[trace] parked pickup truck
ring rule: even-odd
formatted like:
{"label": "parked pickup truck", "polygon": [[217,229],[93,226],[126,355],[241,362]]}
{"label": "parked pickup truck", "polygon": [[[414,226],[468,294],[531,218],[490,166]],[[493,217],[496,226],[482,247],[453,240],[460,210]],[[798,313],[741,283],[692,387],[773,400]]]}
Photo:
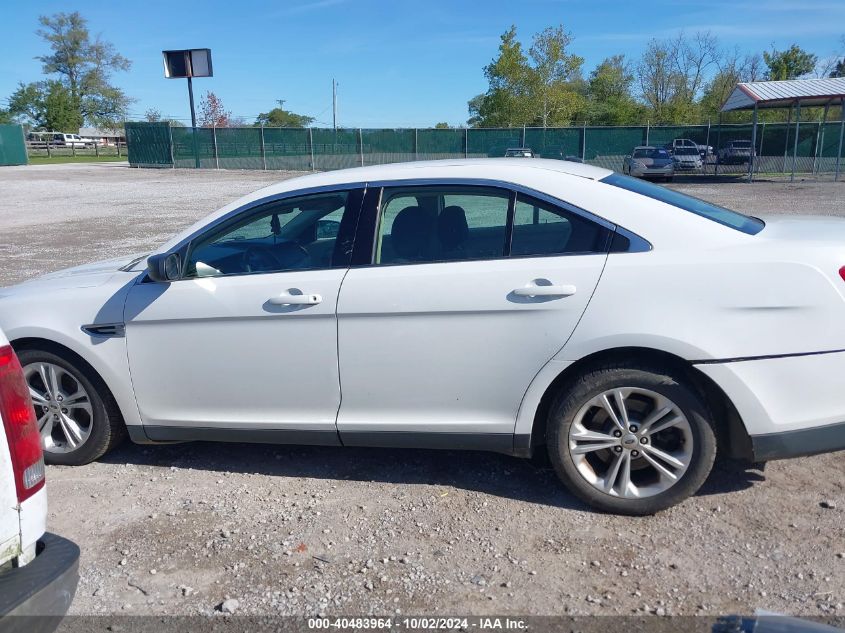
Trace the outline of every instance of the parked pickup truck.
{"label": "parked pickup truck", "polygon": [[713,147],[706,144],[698,144],[691,139],[681,138],[676,138],[663,146],[673,155],[678,154],[678,150],[684,150],[688,148],[695,148],[703,162],[710,162],[707,160],[713,156]]}
{"label": "parked pickup truck", "polygon": [[720,164],[739,164],[748,163],[752,155],[756,156],[751,147],[751,141],[741,140],[735,140],[729,142],[719,150],[718,158]]}
{"label": "parked pickup truck", "polygon": [[56,629],[74,597],[78,581],[79,548],[69,540],[46,532],[47,500],[45,485],[45,470],[40,437],[29,392],[18,358],[0,330],[0,632],[48,633]]}

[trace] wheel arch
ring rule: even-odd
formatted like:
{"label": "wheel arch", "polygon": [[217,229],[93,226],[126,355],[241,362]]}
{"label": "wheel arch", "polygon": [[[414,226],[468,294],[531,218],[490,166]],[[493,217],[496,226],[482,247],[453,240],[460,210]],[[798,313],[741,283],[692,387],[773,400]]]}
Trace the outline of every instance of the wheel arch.
{"label": "wheel arch", "polygon": [[751,440],[741,416],[730,399],[718,384],[687,360],[666,351],[650,348],[629,346],[606,349],[592,353],[568,365],[553,379],[544,392],[535,411],[528,445],[529,451],[545,444],[547,418],[553,402],[560,392],[568,388],[584,373],[595,367],[608,364],[633,365],[648,363],[657,363],[685,377],[698,392],[712,411],[716,425],[718,446],[722,454],[733,458],[752,459],[753,455]]}
{"label": "wheel arch", "polygon": [[49,339],[32,336],[26,336],[9,341],[16,352],[26,349],[36,349],[53,353],[66,359],[70,362],[77,364],[87,373],[89,379],[100,384],[105,391],[105,395],[113,401],[121,417],[121,423],[126,427],[126,418],[118,400],[107,381],[97,369],[88,361],[78,353],[66,345]]}

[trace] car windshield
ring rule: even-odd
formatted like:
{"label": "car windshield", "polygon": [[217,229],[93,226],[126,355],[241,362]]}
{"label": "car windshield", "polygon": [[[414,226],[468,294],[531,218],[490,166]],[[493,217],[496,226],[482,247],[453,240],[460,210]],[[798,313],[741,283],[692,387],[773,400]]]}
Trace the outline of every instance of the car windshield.
{"label": "car windshield", "polygon": [[765,227],[765,223],[760,219],[742,214],[676,191],[624,175],[615,173],[602,179],[601,182],[627,190],[671,205],[750,235],[754,235],[758,233]]}
{"label": "car windshield", "polygon": [[669,159],[670,157],[668,151],[664,149],[650,148],[643,148],[639,149],[634,149],[633,158]]}
{"label": "car windshield", "polygon": [[699,151],[695,148],[689,147],[680,147],[675,150],[675,155],[698,155]]}

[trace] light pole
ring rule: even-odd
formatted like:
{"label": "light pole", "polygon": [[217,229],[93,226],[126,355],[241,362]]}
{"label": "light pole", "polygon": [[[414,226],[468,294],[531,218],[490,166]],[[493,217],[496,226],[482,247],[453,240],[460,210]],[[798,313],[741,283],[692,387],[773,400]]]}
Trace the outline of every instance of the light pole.
{"label": "light pole", "polygon": [[193,77],[213,77],[211,51],[207,48],[199,49],[169,50],[162,51],[165,75],[166,78],[187,78],[192,127],[193,146],[195,159],[195,167],[200,168],[200,161],[197,140],[197,130],[192,81]]}

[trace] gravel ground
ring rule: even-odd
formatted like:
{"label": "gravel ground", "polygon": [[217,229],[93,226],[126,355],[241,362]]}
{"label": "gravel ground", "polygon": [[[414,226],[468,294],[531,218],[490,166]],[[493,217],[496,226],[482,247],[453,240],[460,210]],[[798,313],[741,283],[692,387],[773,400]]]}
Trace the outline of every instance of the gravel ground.
{"label": "gravel ground", "polygon": [[[51,530],[75,540],[82,547],[79,588],[71,614],[212,614],[222,603],[239,614],[621,614],[711,615],[760,609],[798,615],[845,616],[845,482],[842,453],[768,464],[764,471],[731,462],[720,463],[699,495],[655,517],[636,519],[594,514],[565,492],[542,460],[526,461],[494,454],[195,443],[154,447],[126,444],[99,462],[82,468],[48,467]],[[111,164],[26,167],[0,169],[0,284],[8,284],[45,271],[126,252],[142,251],[164,240],[172,232],[235,197],[284,177],[285,173],[133,170]],[[676,184],[677,188],[750,213],[845,213],[845,183]]]}

